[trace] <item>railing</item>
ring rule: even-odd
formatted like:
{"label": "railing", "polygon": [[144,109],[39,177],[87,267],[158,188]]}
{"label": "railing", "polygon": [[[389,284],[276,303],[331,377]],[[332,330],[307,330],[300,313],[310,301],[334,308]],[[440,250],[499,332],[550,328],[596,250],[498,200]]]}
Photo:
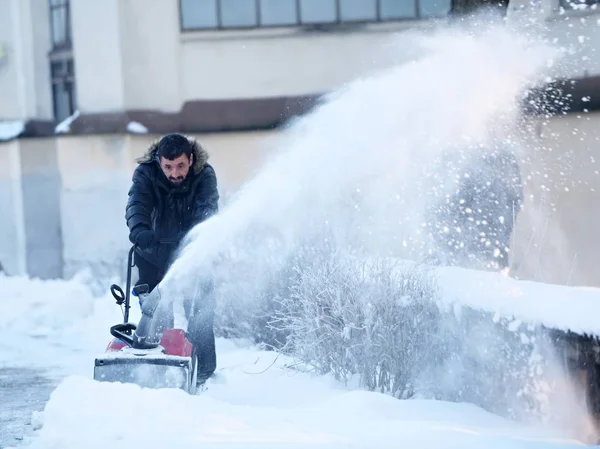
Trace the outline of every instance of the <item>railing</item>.
{"label": "railing", "polygon": [[283,27],[370,23],[396,21],[443,16],[449,13],[451,0],[179,0],[181,29],[185,31]]}

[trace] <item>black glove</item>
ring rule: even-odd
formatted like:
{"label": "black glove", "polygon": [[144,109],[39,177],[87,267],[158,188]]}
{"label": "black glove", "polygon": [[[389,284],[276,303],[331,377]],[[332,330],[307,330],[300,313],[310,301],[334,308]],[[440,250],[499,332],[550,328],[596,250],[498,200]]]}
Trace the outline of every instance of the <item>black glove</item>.
{"label": "black glove", "polygon": [[151,247],[155,242],[156,238],[154,232],[149,230],[139,232],[136,238],[136,245],[143,249],[147,249]]}

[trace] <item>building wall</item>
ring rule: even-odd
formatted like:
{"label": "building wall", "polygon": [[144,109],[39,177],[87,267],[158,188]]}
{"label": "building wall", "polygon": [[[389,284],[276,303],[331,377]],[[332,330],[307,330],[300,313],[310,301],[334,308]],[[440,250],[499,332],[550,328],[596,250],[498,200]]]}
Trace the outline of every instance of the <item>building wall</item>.
{"label": "building wall", "polygon": [[[396,31],[406,29],[414,24],[373,25],[366,30],[353,32],[308,33],[293,29],[203,32],[180,32],[178,1],[161,1],[149,9],[145,0],[110,0],[100,3],[72,0],[73,37],[80,112],[109,112],[122,109],[156,109],[173,112],[179,110],[185,101],[197,99],[226,99],[321,93],[336,87],[360,75],[392,63],[398,56],[397,52],[385,48]],[[374,58],[374,47],[384,49]],[[102,73],[102,83],[98,83],[98,73]]]}
{"label": "building wall", "polygon": [[24,220],[22,202],[19,143],[16,140],[8,143],[0,144],[0,208],[2,215],[0,222],[0,263],[9,274],[22,274],[26,272],[25,251]]}
{"label": "building wall", "polygon": [[[109,0],[98,2],[71,0],[72,30],[78,105],[82,114],[147,109],[175,112],[188,100],[243,98],[322,93],[366,73],[392,64],[414,50],[403,45],[400,31],[429,23],[425,21],[377,24],[349,31],[304,31],[294,27],[248,30],[181,32],[178,0],[158,1],[149,9],[145,0]],[[48,0],[0,0],[0,43],[6,54],[6,61],[0,68],[0,120],[19,119],[52,119],[52,106],[48,54],[51,47]],[[515,21],[530,19],[532,15],[538,16],[549,37],[568,50],[565,59],[570,64],[559,75],[575,77],[600,74],[600,55],[595,48],[600,38],[599,11],[558,13],[558,0],[545,0],[532,4],[523,0],[512,0],[510,18]]]}
{"label": "building wall", "polygon": [[[180,32],[178,0],[160,1],[148,9],[146,0],[70,0],[79,108],[83,114],[142,109],[177,111],[187,100],[242,98],[322,93],[354,78],[397,62],[399,55],[409,56],[412,49],[404,47],[398,33],[419,23],[375,24],[353,31],[308,32],[293,28],[226,31]],[[99,270],[109,270],[129,245],[124,231],[123,211],[134,158],[148,146],[151,135],[69,135],[57,138],[21,140],[0,144],[0,204],[7,217],[2,223],[0,260],[10,272],[28,272],[43,276],[57,276],[64,267],[66,276],[87,263]],[[553,282],[599,285],[597,246],[594,239],[598,183],[593,160],[600,120],[596,114],[580,120],[575,114],[550,120],[533,143],[546,150],[536,152],[523,167],[532,199],[519,219],[515,242],[515,271],[522,277]],[[6,49],[7,61],[0,69],[0,119],[51,118],[48,52],[51,48],[47,0],[0,0],[0,42]],[[278,134],[257,132],[202,135],[217,170],[224,198],[261,165]],[[600,41],[597,12],[557,14],[555,0],[544,0],[536,11],[549,34],[570,50],[571,76],[600,73],[600,55],[592,44]],[[511,16],[516,21],[527,17],[532,7],[527,1],[513,0]],[[547,177],[554,179],[567,169],[573,179],[587,181],[548,186]]]}
{"label": "building wall", "polygon": [[[83,0],[72,0],[74,49],[80,110],[84,112],[106,112],[125,109],[156,109],[173,112],[179,110],[187,100],[247,98],[323,93],[361,75],[389,66],[410,55],[414,49],[402,45],[401,31],[424,25],[428,21],[410,21],[399,23],[372,24],[352,31],[307,32],[296,28],[181,32],[178,1],[161,1],[149,9],[144,0],[108,0],[101,5]],[[600,74],[600,57],[592,44],[600,39],[597,13],[582,18],[573,13],[559,16],[553,7],[546,12],[539,10],[541,23],[547,26],[548,35],[570,50],[568,70],[560,75],[578,77],[587,74]],[[517,10],[521,0],[515,0],[511,16],[515,21],[531,14],[531,10]],[[103,73],[103,83],[98,83],[98,73]],[[558,2],[547,0],[550,6]]]}
{"label": "building wall", "polygon": [[124,97],[125,86],[123,80],[123,73],[125,69],[123,64],[121,28],[119,18],[119,6],[120,0],[92,1],[71,0],[71,15],[77,96],[78,109],[83,113],[90,112],[102,112],[122,110],[125,106]]}
{"label": "building wall", "polygon": [[4,99],[0,103],[0,119],[13,119],[20,118],[22,114],[20,92],[16,88],[18,84],[19,67],[18,60],[19,50],[17,40],[17,24],[14,20],[15,14],[14,0],[0,0],[0,9],[3,13],[0,16],[0,42],[3,46],[5,54],[6,60],[0,67],[0,98]]}
{"label": "building wall", "polygon": [[[123,62],[123,79],[126,109],[157,109],[170,112],[179,110],[185,98],[181,93],[181,49],[177,25],[179,17],[176,1],[155,1],[150,9],[146,0],[119,0],[119,14],[122,56]],[[204,71],[210,61],[198,61]]]}
{"label": "building wall", "polygon": [[0,44],[4,49],[6,60],[0,66],[0,120],[23,120],[31,118],[50,119],[53,114],[52,109],[48,54],[50,47],[50,37],[48,13],[48,2],[44,0],[0,0]]}
{"label": "building wall", "polygon": [[374,25],[365,30],[348,33],[306,33],[290,30],[273,30],[206,32],[184,33],[180,37],[182,93],[184,99],[249,98],[323,93],[338,87],[356,78],[397,63],[410,55],[412,49],[399,47],[394,39],[395,33],[416,25],[412,24]]}
{"label": "building wall", "polygon": [[58,168],[56,145],[56,140],[49,138],[43,139],[21,139],[18,146],[23,223],[25,260],[26,271],[30,276],[46,278],[59,278],[63,276],[63,262],[62,251],[63,247],[62,230],[61,199],[61,178]]}
{"label": "building wall", "polygon": [[[146,135],[96,135],[37,139],[22,139],[0,145],[0,207],[8,213],[1,223],[0,242],[0,260],[10,273],[32,271],[41,277],[55,276],[62,260],[66,277],[85,266],[100,276],[107,276],[124,265],[129,244],[124,219],[124,211],[135,158],[143,153],[155,137]],[[513,273],[520,278],[562,284],[600,286],[600,241],[597,236],[600,219],[600,171],[598,153],[600,146],[600,112],[579,117],[575,115],[557,117],[537,126],[538,133],[530,137],[530,153],[523,155],[522,173],[526,183],[526,207],[518,218],[513,247]],[[252,132],[215,134],[197,136],[211,154],[211,161],[217,173],[223,204],[261,167],[278,144],[278,132]]]}

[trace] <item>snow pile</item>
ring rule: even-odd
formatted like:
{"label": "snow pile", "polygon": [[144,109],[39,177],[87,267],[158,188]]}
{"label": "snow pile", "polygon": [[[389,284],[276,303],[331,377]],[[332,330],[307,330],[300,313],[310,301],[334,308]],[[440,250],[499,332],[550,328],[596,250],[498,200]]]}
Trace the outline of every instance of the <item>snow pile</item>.
{"label": "snow pile", "polygon": [[[33,422],[38,431],[30,442],[31,449],[93,447],[130,447],[141,443],[147,448],[190,447],[199,445],[224,447],[273,444],[333,447],[390,447],[405,444],[421,447],[524,447],[544,445],[571,447],[578,443],[568,440],[568,435],[586,436],[580,428],[563,430],[557,425],[548,429],[525,427],[491,414],[473,405],[426,400],[418,397],[409,401],[402,401],[377,393],[352,390],[359,387],[352,378],[345,387],[331,376],[310,375],[310,367],[291,357],[250,347],[248,342],[217,339],[218,370],[206,393],[192,397],[175,390],[146,390],[133,385],[98,383],[91,380],[94,357],[102,352],[109,338],[108,327],[122,319],[119,309],[109,297],[92,297],[83,276],[71,281],[43,281],[12,277],[0,277],[0,343],[0,364],[26,364],[49,369],[61,377],[71,374],[56,389],[42,414],[35,414]],[[552,378],[543,373],[554,392],[561,391],[553,406],[578,425],[587,424],[585,412],[577,408],[575,393],[559,374]],[[464,271],[456,292],[448,282],[444,291],[457,298],[465,286],[491,280],[499,275]],[[514,286],[528,285],[528,301],[542,303],[547,293],[560,287],[539,285],[511,280]],[[121,419],[120,404],[135,404],[135,410],[145,410],[149,413],[126,413],[127,419]],[[473,345],[480,350],[491,348],[480,334],[473,334]],[[573,304],[577,304],[581,289],[566,288]],[[494,303],[486,303],[487,296],[481,294],[479,306],[493,307]],[[134,303],[132,320],[139,319],[139,311]],[[492,393],[505,386],[493,385]],[[434,271],[442,275],[446,269]]]}
{"label": "snow pile", "polygon": [[70,132],[70,127],[73,122],[80,116],[80,112],[81,111],[77,110],[70,116],[69,116],[62,121],[56,125],[55,130],[54,129],[55,134],[62,134]]}
{"label": "snow pile", "polygon": [[24,132],[25,128],[25,122],[21,120],[14,120],[10,121],[0,121],[0,142],[9,140],[13,139],[17,137]]}
{"label": "snow pile", "polygon": [[81,377],[69,377],[55,390],[42,416],[35,420],[42,427],[27,447],[34,449],[59,448],[63,449],[143,447],[147,449],[182,448],[269,447],[378,448],[391,447],[454,448],[509,447],[513,448],[548,447],[579,447],[579,443],[559,431],[522,426],[490,414],[472,405],[422,400],[400,401],[381,394],[343,389],[325,378],[289,369],[290,361],[274,353],[237,347],[230,342],[219,341],[220,367],[216,378],[210,381],[207,392],[197,396],[190,396],[178,390],[146,390],[133,385],[100,383]]}
{"label": "snow pile", "polygon": [[128,123],[127,127],[127,131],[134,134],[146,134],[148,133],[148,129],[142,124],[138,122],[133,121]]}
{"label": "snow pile", "polygon": [[[69,281],[61,280],[40,280],[17,276],[11,277],[0,275],[0,365],[31,367],[50,369],[57,373],[90,373],[93,362],[89,355],[102,352],[111,337],[109,333],[109,327],[123,319],[122,314],[110,295],[94,297],[87,285],[91,279],[82,274]],[[135,309],[131,315],[135,319]]]}

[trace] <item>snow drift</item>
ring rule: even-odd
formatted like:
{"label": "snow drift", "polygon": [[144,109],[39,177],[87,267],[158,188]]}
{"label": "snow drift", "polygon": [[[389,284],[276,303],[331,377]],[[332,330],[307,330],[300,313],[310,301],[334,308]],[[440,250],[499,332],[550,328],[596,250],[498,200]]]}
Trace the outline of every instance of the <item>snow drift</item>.
{"label": "snow drift", "polygon": [[[4,346],[0,352],[2,364],[27,364],[50,369],[53,375],[65,378],[53,393],[43,413],[33,413],[32,422],[37,434],[24,442],[32,449],[94,447],[127,447],[141,443],[149,449],[162,448],[167,444],[179,447],[194,447],[201,443],[207,447],[263,447],[267,446],[304,447],[389,447],[404,443],[421,447],[542,447],[574,447],[582,444],[561,427],[524,426],[489,413],[473,405],[419,399],[402,402],[389,396],[361,390],[351,378],[346,387],[329,376],[316,375],[310,368],[295,358],[251,347],[248,342],[219,339],[217,349],[219,357],[217,376],[209,382],[209,390],[201,396],[189,396],[177,390],[146,390],[133,385],[98,383],[91,379],[93,357],[103,350],[108,339],[108,328],[121,317],[119,310],[110,297],[94,297],[86,286],[84,277],[68,281],[43,281],[20,278],[0,277],[0,316],[12,315],[0,325],[0,342],[19,342],[11,348]],[[487,293],[486,283],[499,275],[463,271],[460,280],[473,287],[470,291],[480,300],[477,306],[492,310],[498,305]],[[531,308],[545,300],[546,293],[554,291],[562,296],[561,288],[511,280],[503,280],[515,290],[527,285],[527,295],[521,298]],[[562,310],[587,301],[587,295],[596,290],[564,288],[571,301]],[[119,403],[126,407],[135,404],[125,418],[114,415]],[[447,284],[444,291],[458,297],[460,293],[455,284]],[[133,319],[140,312],[133,307]],[[565,413],[573,413],[574,408],[567,408]],[[148,414],[134,411],[147,410]],[[560,313],[558,304],[554,310]]]}
{"label": "snow drift", "polygon": [[[29,447],[35,449],[58,447],[65,449],[143,446],[148,449],[171,447],[184,448],[282,447],[365,448],[384,447],[455,448],[508,447],[520,449],[546,447],[570,448],[580,446],[559,431],[521,426],[483,411],[472,405],[421,400],[399,401],[381,394],[340,389],[326,380],[302,373],[293,373],[284,367],[284,360],[275,360],[275,354],[256,351],[240,351],[220,346],[219,351],[223,356],[219,378],[210,383],[209,390],[201,396],[189,396],[178,390],[145,390],[133,385],[96,383],[86,378],[70,377],[55,390],[43,416],[38,418],[39,435]],[[134,404],[135,410],[115,416],[115,404]]]}

